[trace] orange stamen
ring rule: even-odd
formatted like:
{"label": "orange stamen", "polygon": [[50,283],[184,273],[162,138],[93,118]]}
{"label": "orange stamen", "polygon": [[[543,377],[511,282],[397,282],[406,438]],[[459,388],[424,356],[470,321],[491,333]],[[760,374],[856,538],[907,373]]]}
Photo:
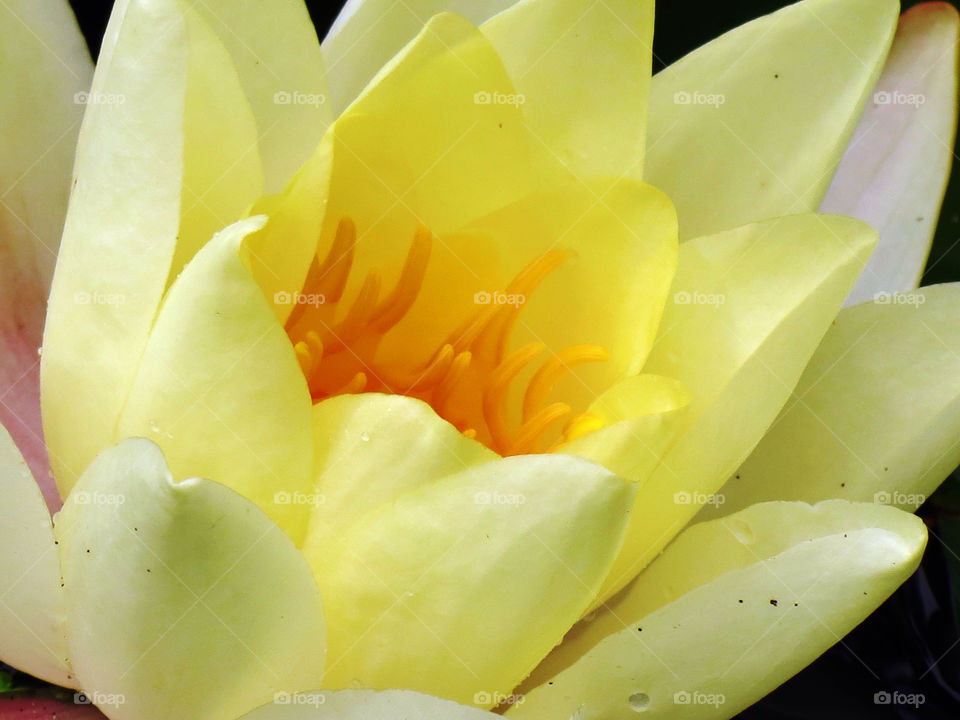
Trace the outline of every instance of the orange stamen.
{"label": "orange stamen", "polygon": [[[545,349],[540,343],[532,343],[508,353],[511,337],[523,308],[545,279],[569,257],[563,250],[550,250],[527,264],[497,297],[507,296],[507,304],[492,304],[474,310],[432,353],[429,360],[405,366],[376,358],[382,336],[393,330],[411,310],[422,293],[433,246],[433,235],[425,226],[417,229],[392,291],[381,299],[381,278],[377,270],[370,270],[342,320],[334,324],[354,263],[358,228],[348,217],[339,222],[332,244],[323,260],[313,259],[302,291],[323,297],[321,308],[298,302],[285,325],[315,402],[334,395],[367,392],[390,392],[408,395],[428,402],[441,416],[451,421],[466,437],[480,439],[501,454],[533,453],[548,443],[550,434],[560,434],[554,448],[603,426],[602,421],[587,412],[572,416],[558,432],[556,425],[574,411],[566,402],[545,403],[562,378],[581,364],[608,360],[608,353],[598,345],[577,345],[561,350],[533,373],[518,409],[513,410],[517,396],[511,389],[517,378]],[[509,422],[514,411],[520,415],[519,423]],[[420,359],[429,347],[415,350]]]}

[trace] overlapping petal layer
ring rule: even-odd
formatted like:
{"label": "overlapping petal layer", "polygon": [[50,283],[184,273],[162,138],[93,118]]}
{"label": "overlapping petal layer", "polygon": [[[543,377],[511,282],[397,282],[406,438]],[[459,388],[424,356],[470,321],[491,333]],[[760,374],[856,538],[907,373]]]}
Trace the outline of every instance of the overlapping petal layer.
{"label": "overlapping petal layer", "polygon": [[59,562],[50,515],[35,481],[8,433],[0,425],[0,575],[0,654],[5,662],[55,684],[70,686],[75,684],[69,664],[65,621],[66,613]]}
{"label": "overlapping petal layer", "polygon": [[627,720],[646,710],[665,718],[729,718],[789,678],[847,633],[907,578],[918,564],[926,542],[926,528],[918,518],[893,508],[830,501],[813,507],[800,503],[759,504],[726,518],[690,527],[637,580],[591,623],[578,627],[536,675],[537,686],[506,716],[539,719],[584,716]]}
{"label": "overlapping petal layer", "polygon": [[286,535],[250,502],[220,484],[197,478],[174,484],[159,449],[147,440],[133,439],[107,450],[95,460],[67,499],[56,523],[67,602],[67,623],[73,667],[84,692],[114,720],[157,720],[180,717],[216,720],[236,717],[273,698],[276,691],[317,686],[323,671],[325,652],[324,616],[319,593],[305,560]]}
{"label": "overlapping petal layer", "polygon": [[93,67],[71,11],[65,0],[17,0],[0,5],[0,160],[0,420],[11,432],[42,488],[50,508],[58,508],[60,502],[49,471],[40,418],[38,349],[41,343],[46,300],[65,216],[75,144]]}
{"label": "overlapping petal layer", "polygon": [[716,492],[761,438],[778,413],[861,270],[875,242],[877,233],[863,223],[849,218],[808,214],[775,219],[683,243],[671,300],[645,371],[678,379],[691,391],[691,404],[684,415],[680,435],[650,479],[639,490],[625,545],[600,598],[606,598],[626,583],[658,553],[703,504],[721,501]]}
{"label": "overlapping petal layer", "polygon": [[129,437],[149,437],[163,448],[174,477],[179,480],[198,475],[218,480],[254,502],[299,543],[305,533],[309,508],[282,501],[287,495],[309,491],[312,483],[313,451],[310,395],[289,341],[239,255],[240,243],[245,235],[262,227],[265,218],[258,216],[234,224],[213,238],[192,261],[171,288],[158,315],[116,431],[117,440]]}
{"label": "overlapping petal layer", "polygon": [[323,56],[330,71],[330,84],[333,111],[339,114],[352,103],[381,68],[411,40],[418,35],[433,16],[445,12],[458,13],[477,25],[514,4],[518,0],[409,0],[399,3],[388,0],[348,0],[322,43]]}
{"label": "overlapping petal layer", "polygon": [[945,2],[924,3],[903,13],[882,74],[820,207],[821,212],[844,214],[862,218],[880,231],[880,242],[848,300],[847,305],[870,300],[879,292],[904,292],[916,287],[928,255],[950,171],[957,116],[958,17],[956,8]]}
{"label": "overlapping petal layer", "polygon": [[960,462],[960,331],[956,322],[960,308],[960,286],[952,284],[923,288],[912,293],[892,295],[889,303],[867,303],[842,310],[811,360],[779,418],[748,459],[723,488],[728,503],[721,513],[766,500],[802,500],[810,502],[836,497],[857,501],[892,504],[913,511]]}
{"label": "overlapping petal layer", "polygon": [[611,0],[587,5],[577,0],[528,0],[519,2],[485,22],[481,28],[499,54],[523,101],[522,109],[529,131],[571,171],[581,176],[600,175],[641,179],[646,138],[647,96],[651,67],[654,18],[653,0]]}
{"label": "overlapping petal layer", "polygon": [[176,256],[183,263],[215,230],[232,222],[262,191],[255,126],[229,55],[202,17],[177,0],[125,0],[116,7],[106,34],[79,143],[74,186],[47,317],[42,364],[44,427],[59,488],[64,495],[97,452],[109,445]]}
{"label": "overlapping petal layer", "polygon": [[322,590],[329,624],[330,659],[324,685],[336,688],[356,683],[378,689],[401,687],[428,692],[467,704],[496,705],[495,696],[509,693],[562,637],[593,599],[619,546],[635,489],[598,465],[568,456],[533,455],[508,458],[479,465],[407,492],[375,508],[338,532],[326,534],[322,546],[308,542],[305,551]]}
{"label": "overlapping petal layer", "polygon": [[898,11],[897,0],[805,0],[744,25],[708,43],[656,75],[651,83],[648,143],[645,179],[666,192],[678,207],[682,241],[783,214],[816,210],[880,73],[894,33]]}

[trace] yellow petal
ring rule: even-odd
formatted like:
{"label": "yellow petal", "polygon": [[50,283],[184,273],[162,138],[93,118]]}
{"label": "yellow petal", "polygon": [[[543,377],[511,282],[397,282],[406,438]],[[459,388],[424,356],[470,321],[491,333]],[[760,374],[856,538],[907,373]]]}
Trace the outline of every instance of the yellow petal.
{"label": "yellow petal", "polygon": [[276,493],[308,492],[312,482],[313,450],[310,395],[289,339],[276,322],[265,299],[237,254],[243,236],[263,225],[264,218],[254,217],[231,226],[211,240],[177,279],[161,308],[116,432],[117,439],[136,436],[152,438],[163,449],[175,479],[199,475],[224,483],[257,505],[299,543],[306,528],[308,507],[275,501]]}
{"label": "yellow petal", "polygon": [[[507,716],[514,718],[571,718],[579,710],[586,716],[628,720],[642,710],[664,718],[728,718],[766,694],[816,658],[878,607],[918,566],[926,541],[926,528],[918,518],[894,509],[834,501],[816,506],[782,503],[758,505],[725,519],[694,526],[684,532],[615,604],[592,624],[578,629],[563,650],[574,663],[558,662],[553,669],[561,671],[529,693]],[[573,652],[586,651],[579,659]]]}
{"label": "yellow petal", "polygon": [[52,480],[43,440],[39,404],[39,359],[36,351],[41,345],[46,302],[67,206],[73,161],[82,110],[83,93],[89,89],[93,68],[87,48],[66,0],[17,0],[0,4],[0,150],[0,354],[0,421],[6,425],[39,481],[52,508],[61,502]]}
{"label": "yellow petal", "polygon": [[263,164],[264,188],[267,193],[279,192],[313,152],[332,119],[323,60],[315,29],[305,3],[300,0],[274,0],[268,3],[255,0],[206,0],[194,6],[225,46],[237,70],[238,77],[256,122],[257,132],[256,140]]}
{"label": "yellow petal", "polygon": [[878,77],[893,36],[898,12],[897,0],[806,0],[744,25],[707,44],[654,76],[651,86],[646,180],[665,191],[678,206],[681,240],[712,233],[770,217],[817,209],[862,109]]}
{"label": "yellow petal", "polygon": [[724,513],[767,499],[816,501],[832,497],[889,504],[913,511],[960,462],[960,332],[956,324],[960,305],[960,284],[927,287],[910,293],[887,296],[888,302],[869,303],[845,309],[832,326],[804,372],[790,400],[773,427],[723,490],[728,501]]}
{"label": "yellow petal", "polygon": [[[339,222],[347,216],[355,221],[360,239],[344,298],[356,296],[369,270],[380,273],[383,287],[389,287],[396,279],[413,235],[422,224],[439,237],[518,199],[564,171],[531,136],[516,105],[491,101],[493,97],[515,97],[514,89],[495,51],[477,28],[458,16],[446,14],[434,17],[419,35],[379,74],[333,126],[309,162],[274,207],[257,207],[272,218],[264,232],[251,238],[255,272],[268,295],[299,292],[314,252],[323,258],[332,247]],[[473,266],[473,255],[466,251],[457,267]],[[285,318],[292,308],[287,304],[276,307],[277,318]]]}
{"label": "yellow petal", "polygon": [[320,554],[327,552],[331,537],[347,528],[376,506],[393,501],[404,493],[479,464],[497,459],[497,455],[479,442],[467,438],[420,400],[398,395],[362,394],[336,396],[314,405],[313,424],[316,459],[316,479],[313,493],[309,498],[312,511],[304,552]]}
{"label": "yellow petal", "polygon": [[417,35],[434,15],[445,12],[458,13],[478,25],[498,12],[514,4],[518,0],[406,0],[402,4],[391,0],[347,0],[323,42],[323,54],[330,76],[330,88],[334,113],[340,113],[358,96],[367,84],[389,60]]}
{"label": "yellow petal", "polygon": [[676,437],[683,422],[683,413],[690,400],[689,391],[675,379],[643,374],[625,378],[603,393],[587,410],[587,414],[603,423],[603,427],[560,447],[557,452],[584,457],[600,464],[626,479],[641,482],[655,469]]}
{"label": "yellow petal", "polygon": [[37,485],[8,433],[0,425],[0,575],[0,660],[42,679],[63,686],[75,686],[69,665],[65,624],[66,612],[60,574],[60,565],[49,512]]}
{"label": "yellow petal", "polygon": [[395,690],[380,692],[365,690],[342,690],[338,691],[318,691],[298,693],[278,692],[272,704],[260,708],[244,716],[240,720],[409,720],[413,718],[419,720],[494,720],[500,716],[480,710],[407,690]]}
{"label": "yellow petal", "polygon": [[926,3],[909,10],[901,18],[891,51],[881,76],[819,210],[823,212],[844,214],[862,218],[880,231],[880,242],[846,303],[853,304],[873,299],[878,292],[904,292],[917,287],[928,255],[952,163],[957,110],[958,13],[954,7],[946,3]]}
{"label": "yellow petal", "polygon": [[176,717],[216,720],[236,717],[273,698],[276,690],[317,686],[324,665],[325,633],[320,595],[303,558],[284,533],[248,501],[218,483],[197,479],[174,483],[159,449],[148,441],[135,438],[105,451],[94,461],[66,501],[56,523],[66,590],[69,639],[76,674],[87,695],[115,720],[165,720]]}
{"label": "yellow petal", "polygon": [[[530,454],[483,464],[404,494],[370,512],[341,532],[335,542],[308,555],[324,596],[329,626],[330,659],[324,685],[338,689],[354,683],[375,689],[408,688],[471,704],[492,707],[495,693],[506,694],[528,674],[591,602],[619,545],[634,488],[593,463],[570,457]],[[477,703],[477,692],[488,694]]]}
{"label": "yellow petal", "polygon": [[[191,248],[208,239],[212,230],[200,231],[193,226],[198,217],[215,230],[231,222],[260,193],[259,165],[254,124],[228,54],[199,16],[174,0],[126,0],[115,5],[89,99],[79,145],[74,186],[48,312],[42,369],[45,434],[59,486],[64,495],[100,449],[109,444],[171,270],[179,234]],[[185,149],[196,149],[195,138],[210,138],[213,132],[216,142],[184,160]],[[205,96],[199,88],[217,90]]]}
{"label": "yellow petal", "polygon": [[604,174],[641,179],[646,135],[647,94],[650,79],[654,16],[653,0],[613,0],[589,5],[577,0],[530,0],[518,3],[484,23],[482,29],[500,55],[519,93],[524,96],[523,111],[531,131],[570,171],[580,175]]}
{"label": "yellow petal", "polygon": [[683,418],[680,435],[650,479],[639,490],[626,541],[601,597],[608,597],[646,565],[704,504],[723,501],[715,493],[761,438],[782,407],[863,266],[875,242],[877,233],[860,221],[839,217],[807,214],[774,219],[683,244],[673,294],[645,371],[678,379],[691,392],[691,402]]}

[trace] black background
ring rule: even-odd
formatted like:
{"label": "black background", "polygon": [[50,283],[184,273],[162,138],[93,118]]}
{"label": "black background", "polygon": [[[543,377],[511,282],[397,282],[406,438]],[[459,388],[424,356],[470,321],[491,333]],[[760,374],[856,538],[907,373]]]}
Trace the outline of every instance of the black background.
{"label": "black background", "polygon": [[[960,607],[960,481],[955,474],[920,511],[931,531],[930,543],[921,569],[880,609],[810,667],[739,717],[751,720],[785,720],[789,718],[823,718],[827,720],[922,718],[953,720],[960,718],[960,637],[957,620]],[[664,0],[658,3],[654,66],[656,71],[714,37],[746,21],[789,4],[778,0],[748,0],[692,3]],[[948,190],[924,284],[960,281],[960,250],[954,249],[960,240],[960,176],[955,155],[953,179]],[[105,0],[71,0],[92,52],[96,55],[112,3]],[[874,704],[874,692],[897,690],[904,693],[923,693],[927,701],[919,708]],[[339,2],[306,2],[321,38],[337,13]],[[903,2],[904,9],[917,3]]]}

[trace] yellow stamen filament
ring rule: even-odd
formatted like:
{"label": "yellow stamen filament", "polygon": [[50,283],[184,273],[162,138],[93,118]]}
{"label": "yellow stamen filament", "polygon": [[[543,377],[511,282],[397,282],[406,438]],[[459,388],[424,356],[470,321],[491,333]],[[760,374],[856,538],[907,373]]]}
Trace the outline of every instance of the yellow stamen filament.
{"label": "yellow stamen filament", "polygon": [[425,228],[419,227],[407,257],[399,279],[392,293],[377,310],[371,318],[371,324],[378,333],[385,333],[400,321],[416,300],[423,282],[432,247],[432,234]]}
{"label": "yellow stamen filament", "polygon": [[541,410],[524,423],[514,440],[510,449],[510,454],[524,454],[534,452],[543,436],[553,424],[569,414],[571,410],[570,406],[565,403],[557,402]]}
{"label": "yellow stamen filament", "polygon": [[297,359],[304,374],[308,377],[312,374],[315,368],[313,358],[310,350],[306,342],[301,341],[296,343],[295,348]]}
{"label": "yellow stamen filament", "polygon": [[367,383],[367,375],[363,372],[358,372],[343,388],[333,395],[348,394],[357,394],[362,392],[365,390]]}
{"label": "yellow stamen filament", "polygon": [[376,308],[380,287],[380,279],[378,273],[370,272],[367,277],[358,295],[345,318],[336,327],[333,332],[335,339],[330,349],[331,352],[350,346],[359,336],[368,324]]}
{"label": "yellow stamen filament", "polygon": [[[472,355],[469,351],[458,353],[442,381],[435,391],[432,400],[432,404],[442,416],[447,415],[449,409],[448,404],[455,388],[459,383],[471,363]],[[452,347],[448,345],[444,347]]]}
{"label": "yellow stamen filament", "polygon": [[601,429],[605,423],[598,417],[589,413],[584,413],[571,419],[571,420],[564,429],[564,442],[570,442],[597,430]]}
{"label": "yellow stamen filament", "polygon": [[590,362],[601,362],[609,359],[609,355],[604,348],[594,345],[579,345],[566,348],[546,362],[533,377],[525,392],[523,404],[523,422],[527,423],[532,416],[542,407],[546,397],[560,379],[574,368],[580,365]]}
{"label": "yellow stamen filament", "polygon": [[313,358],[315,364],[319,364],[323,357],[324,353],[324,346],[319,336],[316,332],[311,330],[306,333],[306,344]]}
{"label": "yellow stamen filament", "polygon": [[378,367],[376,374],[377,378],[386,386],[396,389],[404,394],[435,386],[443,380],[454,360],[454,352],[452,346],[447,343],[424,368],[402,374],[393,374],[391,369]]}
{"label": "yellow stamen filament", "polygon": [[505,358],[494,371],[483,393],[483,416],[492,437],[493,449],[503,454],[509,446],[509,432],[506,419],[507,397],[511,383],[522,370],[543,351],[544,347],[541,343],[531,343],[516,350]]}
{"label": "yellow stamen filament", "polygon": [[319,281],[316,285],[317,292],[325,296],[327,302],[338,302],[341,298],[351,272],[357,236],[355,223],[349,218],[345,218],[339,222],[334,241],[323,263],[318,268]]}
{"label": "yellow stamen filament", "polygon": [[[431,255],[434,236],[426,227],[418,228],[392,291],[382,298],[380,274],[371,269],[341,321],[334,323],[354,265],[357,230],[353,221],[345,217],[337,226],[335,236],[323,260],[313,259],[302,294],[324,297],[317,304],[297,303],[285,325],[315,402],[334,395],[374,392],[405,394],[425,401],[469,438],[476,438],[502,454],[534,453],[551,444],[557,447],[604,425],[597,417],[585,413],[572,416],[561,429],[560,422],[574,411],[566,402],[545,403],[563,377],[582,364],[608,360],[608,353],[598,345],[577,345],[561,350],[535,371],[521,397],[511,389],[517,379],[545,349],[541,343],[532,343],[508,353],[511,336],[523,308],[545,279],[569,257],[563,250],[548,251],[525,266],[506,287],[507,304],[494,303],[471,312],[428,358],[406,365],[377,359],[378,346],[386,333],[392,331],[409,312],[421,295]],[[515,412],[519,421],[510,422]]]}

